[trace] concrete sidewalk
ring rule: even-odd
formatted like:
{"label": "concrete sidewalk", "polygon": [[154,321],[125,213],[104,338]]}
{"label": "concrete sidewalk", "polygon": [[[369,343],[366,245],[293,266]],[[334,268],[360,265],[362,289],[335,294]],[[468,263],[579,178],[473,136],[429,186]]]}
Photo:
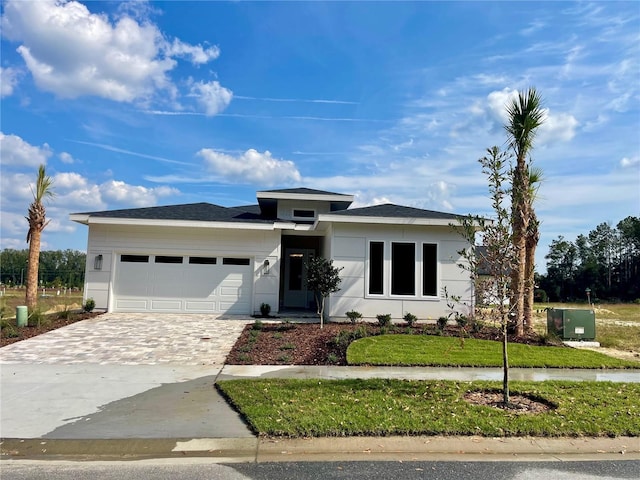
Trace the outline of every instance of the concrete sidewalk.
{"label": "concrete sidewalk", "polygon": [[[325,366],[288,365],[224,365],[217,379],[224,380],[243,378],[319,378],[323,379],[384,378],[415,380],[442,380],[465,381],[490,380],[501,381],[503,377],[503,368],[433,367]],[[556,380],[579,381],[605,381],[635,383],[640,383],[640,369],[613,370],[591,369],[514,368],[509,368],[509,379],[515,381],[537,381]]]}

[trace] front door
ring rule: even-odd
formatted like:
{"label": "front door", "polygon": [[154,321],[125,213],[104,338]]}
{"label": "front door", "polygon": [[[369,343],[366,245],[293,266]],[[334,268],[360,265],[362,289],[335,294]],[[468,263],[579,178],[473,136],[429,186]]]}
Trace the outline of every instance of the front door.
{"label": "front door", "polygon": [[287,248],[285,252],[284,303],[284,307],[293,308],[310,308],[313,297],[313,292],[308,291],[306,285],[306,264],[310,257],[314,255],[314,250],[310,249],[294,248]]}

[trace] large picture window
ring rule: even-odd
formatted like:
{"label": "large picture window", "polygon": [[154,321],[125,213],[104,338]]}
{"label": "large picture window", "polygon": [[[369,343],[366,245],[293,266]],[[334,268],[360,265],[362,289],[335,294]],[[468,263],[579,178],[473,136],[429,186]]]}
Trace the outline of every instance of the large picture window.
{"label": "large picture window", "polygon": [[423,263],[423,283],[422,287],[424,296],[437,296],[437,272],[438,268],[437,255],[437,244],[429,244],[425,243],[423,246],[423,253],[422,257]]}
{"label": "large picture window", "polygon": [[383,288],[384,282],[383,278],[384,266],[384,242],[370,242],[369,247],[369,278],[368,293],[371,295],[381,295],[385,292]]}
{"label": "large picture window", "polygon": [[415,244],[411,243],[394,243],[391,244],[391,295],[416,295],[415,286]]}

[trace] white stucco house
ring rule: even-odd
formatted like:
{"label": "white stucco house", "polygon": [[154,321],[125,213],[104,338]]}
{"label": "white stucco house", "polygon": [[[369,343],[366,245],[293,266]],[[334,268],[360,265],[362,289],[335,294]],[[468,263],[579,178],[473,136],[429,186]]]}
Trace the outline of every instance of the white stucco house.
{"label": "white stucco house", "polygon": [[257,191],[257,205],[224,207],[208,203],[200,203],[71,214],[72,220],[88,226],[85,298],[94,298],[97,309],[122,312],[167,312],[241,314],[259,314],[261,303],[269,303],[272,313],[314,308],[314,294],[306,289],[304,264],[309,257],[316,255],[332,259],[335,266],[341,267],[341,290],[327,299],[326,312],[330,318],[344,318],[347,311],[357,310],[367,317],[390,313],[395,320],[409,312],[424,320],[448,314],[443,289],[470,302],[474,287],[467,274],[456,265],[462,260],[457,252],[469,245],[449,226],[461,219],[458,215],[389,204],[350,209],[354,196],[304,188]]}

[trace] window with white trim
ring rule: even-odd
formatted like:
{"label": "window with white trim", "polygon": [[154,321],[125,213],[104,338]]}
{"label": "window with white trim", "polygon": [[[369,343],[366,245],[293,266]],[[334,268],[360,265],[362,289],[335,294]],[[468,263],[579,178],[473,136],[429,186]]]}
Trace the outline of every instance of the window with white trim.
{"label": "window with white trim", "polygon": [[438,267],[437,244],[423,243],[422,248],[422,292],[423,296],[438,296]]}
{"label": "window with white trim", "polygon": [[391,295],[416,296],[416,274],[415,276],[416,261],[415,244],[403,242],[391,242]]}
{"label": "window with white trim", "polygon": [[384,295],[384,242],[378,241],[373,241],[369,243],[369,270],[368,293],[371,295]]}

